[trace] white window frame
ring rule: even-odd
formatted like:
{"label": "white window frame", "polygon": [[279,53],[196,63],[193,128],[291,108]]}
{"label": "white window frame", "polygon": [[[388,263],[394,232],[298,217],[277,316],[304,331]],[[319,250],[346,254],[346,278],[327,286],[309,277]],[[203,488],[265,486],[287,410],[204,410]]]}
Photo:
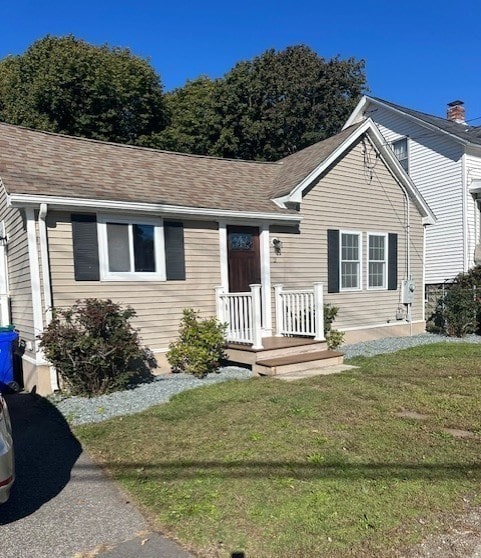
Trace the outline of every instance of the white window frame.
{"label": "white window frame", "polygon": [[[97,221],[99,245],[99,255],[100,277],[100,281],[166,281],[165,249],[164,242],[163,219],[159,218],[129,216],[114,214],[101,214],[97,216]],[[150,225],[154,226],[154,251],[156,263],[156,272],[110,272],[109,267],[108,248],[107,223],[129,224],[129,245],[131,266],[134,258],[132,229],[132,225]]]}
{"label": "white window frame", "polygon": [[[340,230],[339,245],[339,288],[340,292],[347,292],[352,291],[356,292],[362,290],[362,275],[363,262],[362,258],[363,252],[363,237],[362,232],[358,231],[344,230]],[[357,261],[358,263],[358,287],[342,287],[343,282],[342,267],[343,262],[352,262]],[[343,235],[348,235],[346,234],[358,236],[358,252],[359,260],[344,260],[342,258]]]}
{"label": "white window frame", "polygon": [[[388,245],[388,234],[383,232],[367,232],[366,255],[367,264],[366,273],[366,284],[368,290],[387,290],[388,286],[388,264],[389,260],[388,253],[389,246]],[[384,260],[370,260],[370,237],[384,237]],[[383,281],[383,286],[371,286],[370,281],[369,264],[372,262],[377,263],[384,262]]]}
{"label": "white window frame", "polygon": [[[396,157],[400,164],[406,172],[408,175],[409,173],[410,167],[409,144],[409,137],[405,136],[392,141],[391,143],[391,147]],[[400,144],[401,142],[405,142],[406,146],[406,157],[402,159],[398,158],[398,157],[394,148],[395,144]],[[406,161],[406,168],[404,167],[403,162]]]}

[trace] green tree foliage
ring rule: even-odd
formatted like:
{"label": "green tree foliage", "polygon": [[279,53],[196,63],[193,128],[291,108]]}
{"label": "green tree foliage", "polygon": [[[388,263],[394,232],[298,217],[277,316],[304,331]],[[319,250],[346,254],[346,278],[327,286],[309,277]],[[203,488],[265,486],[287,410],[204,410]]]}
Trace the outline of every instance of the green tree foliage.
{"label": "green tree foliage", "polygon": [[163,131],[158,134],[154,134],[149,138],[144,138],[147,145],[167,150],[204,155],[213,153],[212,147],[217,140],[221,131],[222,123],[221,115],[218,109],[216,101],[218,97],[219,81],[212,80],[204,75],[194,80],[188,81],[183,87],[166,94],[165,99],[170,121],[169,126]]}
{"label": "green tree foliage", "polygon": [[169,97],[169,105],[172,116],[172,123],[161,135],[161,146],[169,149],[235,158],[265,160],[276,160],[323,139],[339,131],[365,89],[364,62],[352,59],[342,60],[337,57],[326,61],[305,45],[290,46],[281,51],[269,50],[250,61],[240,62],[221,79],[213,81],[202,78],[174,91]]}
{"label": "green tree foliage", "polygon": [[58,133],[124,143],[142,143],[142,136],[148,136],[163,129],[166,123],[166,112],[160,79],[147,61],[133,55],[128,49],[93,46],[70,35],[63,37],[48,36],[32,44],[23,55],[9,56],[0,61],[0,119],[6,122]]}

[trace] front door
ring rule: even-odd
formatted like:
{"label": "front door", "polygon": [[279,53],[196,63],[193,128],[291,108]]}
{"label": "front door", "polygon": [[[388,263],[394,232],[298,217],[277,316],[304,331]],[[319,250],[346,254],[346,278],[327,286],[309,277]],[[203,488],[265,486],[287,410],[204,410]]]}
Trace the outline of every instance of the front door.
{"label": "front door", "polygon": [[261,270],[259,240],[259,229],[256,227],[240,226],[227,226],[228,259],[229,285],[229,292],[249,292],[249,284],[261,284]]}

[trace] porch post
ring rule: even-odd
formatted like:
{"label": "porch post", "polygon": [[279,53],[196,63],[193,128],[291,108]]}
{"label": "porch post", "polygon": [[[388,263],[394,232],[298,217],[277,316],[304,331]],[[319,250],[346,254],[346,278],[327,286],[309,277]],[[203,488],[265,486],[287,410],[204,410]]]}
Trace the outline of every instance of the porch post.
{"label": "porch post", "polygon": [[253,284],[248,286],[250,286],[252,297],[252,325],[251,323],[253,343],[252,349],[256,350],[263,348],[262,342],[261,317],[261,284]]}
{"label": "porch post", "polygon": [[319,341],[325,341],[324,330],[324,320],[323,285],[320,281],[313,284],[314,290],[314,304],[315,326],[315,335],[314,340]]}
{"label": "porch post", "polygon": [[222,302],[221,296],[225,291],[223,287],[221,286],[217,286],[219,287],[215,287],[216,299],[216,309],[217,319],[222,323],[226,322],[225,318],[224,313],[224,306]]}
{"label": "porch post", "polygon": [[276,336],[282,336],[282,332],[284,329],[284,316],[282,300],[281,294],[283,290],[283,284],[277,284],[274,286],[275,298],[275,305],[276,317],[275,315],[276,323]]}

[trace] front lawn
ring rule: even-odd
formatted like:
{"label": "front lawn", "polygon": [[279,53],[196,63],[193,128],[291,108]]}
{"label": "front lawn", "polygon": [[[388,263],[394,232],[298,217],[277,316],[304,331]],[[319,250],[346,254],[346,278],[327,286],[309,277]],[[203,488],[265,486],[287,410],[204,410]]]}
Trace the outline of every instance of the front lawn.
{"label": "front lawn", "polygon": [[246,558],[380,557],[401,555],[403,546],[412,545],[430,532],[445,528],[451,514],[480,503],[480,443],[481,345],[440,343],[375,357],[351,360],[360,368],[343,374],[317,377],[290,383],[264,377],[212,385],[179,394],[170,402],[139,414],[74,429],[91,453],[154,519],[158,528],[205,557],[229,557],[233,551],[244,551]]}

